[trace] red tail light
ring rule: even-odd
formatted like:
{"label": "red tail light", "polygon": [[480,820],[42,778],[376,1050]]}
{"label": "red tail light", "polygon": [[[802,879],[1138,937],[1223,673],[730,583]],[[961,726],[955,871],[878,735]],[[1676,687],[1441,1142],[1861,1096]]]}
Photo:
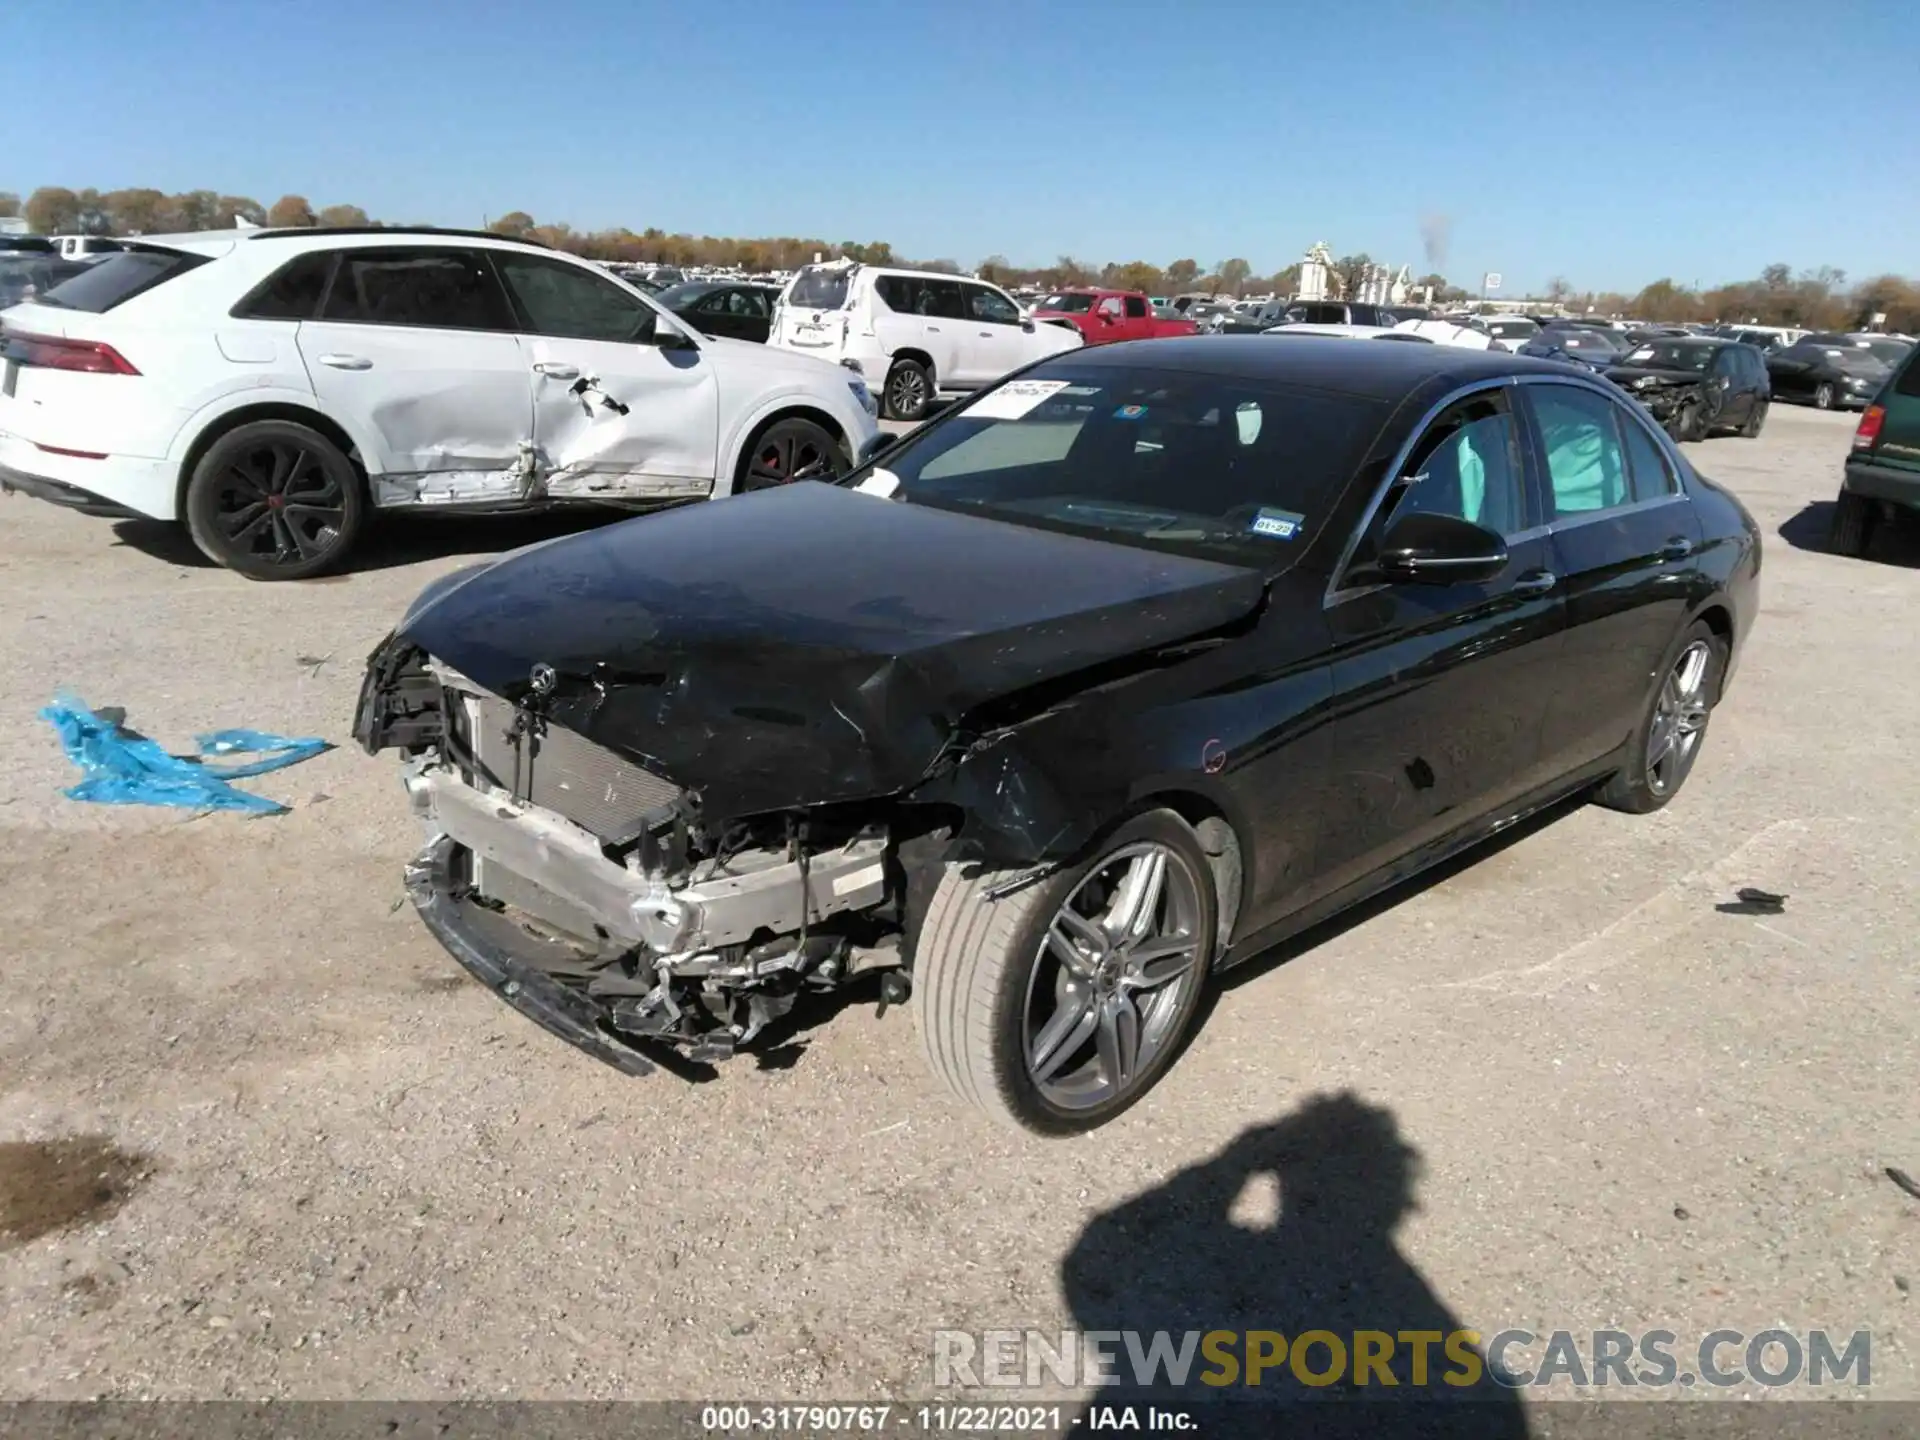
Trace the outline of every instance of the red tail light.
{"label": "red tail light", "polygon": [[103,342],[88,341],[9,331],[5,338],[5,356],[22,364],[74,372],[129,375],[141,374],[114,347]]}
{"label": "red tail light", "polygon": [[1869,406],[1863,413],[1852,440],[1852,448],[1857,451],[1872,448],[1876,443],[1884,421],[1885,413],[1884,407],[1878,404]]}

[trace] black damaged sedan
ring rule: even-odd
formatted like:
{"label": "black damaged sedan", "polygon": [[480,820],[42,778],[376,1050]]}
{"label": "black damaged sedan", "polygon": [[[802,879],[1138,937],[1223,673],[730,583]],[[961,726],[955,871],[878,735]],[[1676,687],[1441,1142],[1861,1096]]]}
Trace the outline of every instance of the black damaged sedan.
{"label": "black damaged sedan", "polygon": [[1583,792],[1626,813],[1660,809],[1686,782],[1758,606],[1759,535],[1740,503],[1698,474],[1643,410],[1606,382],[1501,351],[1197,338],[1120,344],[1054,357],[960,406],[834,484],[807,482],[547,542],[436,582],[371,657],[355,729],[368,751],[401,751],[406,789],[429,838],[407,881],[422,920],[460,963],[531,1020],[630,1075],[718,1060],[753,1043],[803,993],[865,981],[914,1010],[927,1061],[961,1098],[1035,1132],[1083,1131],[1113,1118],[1157,1081],[1188,1037],[1207,978],[1558,799]]}

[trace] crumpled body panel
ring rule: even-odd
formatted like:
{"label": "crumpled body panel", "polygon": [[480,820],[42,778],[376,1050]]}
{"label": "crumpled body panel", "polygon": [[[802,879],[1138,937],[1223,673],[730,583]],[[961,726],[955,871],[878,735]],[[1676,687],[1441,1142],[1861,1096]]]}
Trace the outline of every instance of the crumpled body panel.
{"label": "crumpled body panel", "polygon": [[713,506],[676,511],[545,544],[473,574],[410,613],[401,637],[511,701],[527,697],[533,666],[551,666],[555,684],[541,702],[550,720],[635,759],[695,794],[709,819],[896,794],[920,782],[951,748],[1055,701],[1057,689],[1242,619],[1259,607],[1265,582],[1251,570],[867,497],[829,485],[801,484]]}

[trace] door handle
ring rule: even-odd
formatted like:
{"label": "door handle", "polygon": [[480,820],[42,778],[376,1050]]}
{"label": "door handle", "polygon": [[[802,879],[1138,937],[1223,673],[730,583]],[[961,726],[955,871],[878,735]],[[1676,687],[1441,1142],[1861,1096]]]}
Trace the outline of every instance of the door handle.
{"label": "door handle", "polygon": [[1535,570],[1516,578],[1512,585],[1513,592],[1517,594],[1530,595],[1546,593],[1554,589],[1558,582],[1558,577],[1553,572],[1545,570]]}
{"label": "door handle", "polygon": [[549,378],[559,380],[573,380],[579,377],[580,372],[577,366],[556,362],[538,362],[532,367],[535,372]]}
{"label": "door handle", "polygon": [[980,338],[992,338],[994,332],[990,331],[980,331],[979,334]]}
{"label": "door handle", "polygon": [[1662,559],[1669,560],[1684,559],[1693,552],[1694,546],[1690,538],[1683,536],[1675,536],[1669,538],[1659,552]]}
{"label": "door handle", "polygon": [[318,362],[329,367],[344,370],[363,371],[371,369],[373,362],[366,357],[342,353],[329,353],[318,356]]}

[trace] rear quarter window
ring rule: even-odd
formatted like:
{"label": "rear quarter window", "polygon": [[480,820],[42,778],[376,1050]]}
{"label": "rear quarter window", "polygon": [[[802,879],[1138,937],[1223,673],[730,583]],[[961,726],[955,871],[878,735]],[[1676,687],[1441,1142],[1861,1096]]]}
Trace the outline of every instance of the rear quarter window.
{"label": "rear quarter window", "polygon": [[50,289],[38,303],[89,313],[104,313],[206,263],[209,257],[155,247],[124,250],[104,259]]}

